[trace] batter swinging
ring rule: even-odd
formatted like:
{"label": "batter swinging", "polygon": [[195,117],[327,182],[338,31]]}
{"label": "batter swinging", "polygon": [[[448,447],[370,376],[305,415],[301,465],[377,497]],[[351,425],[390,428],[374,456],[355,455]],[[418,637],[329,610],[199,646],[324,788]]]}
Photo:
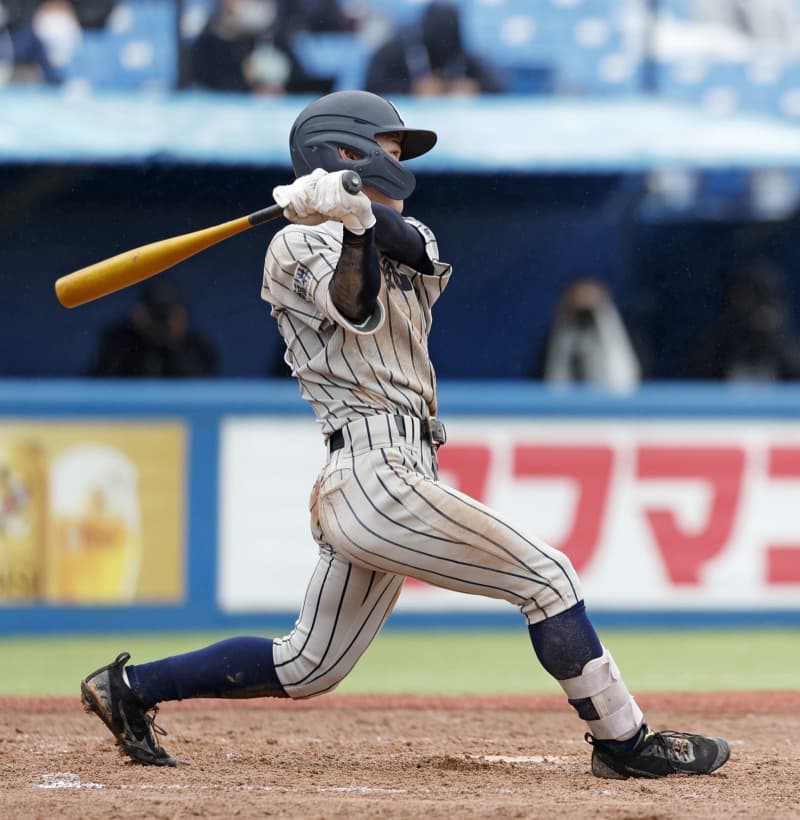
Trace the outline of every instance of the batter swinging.
{"label": "batter swinging", "polygon": [[[286,358],[326,437],[327,459],[310,496],[311,527],[320,555],[293,632],[281,639],[233,638],[197,651],[129,667],[126,652],[82,681],[83,703],[104,721],[125,753],[140,763],[175,766],[176,760],[159,745],[154,717],[158,702],[197,697],[310,697],[333,690],[355,665],[391,612],[407,576],[449,589],[506,600],[523,612],[537,659],[559,681],[570,703],[588,726],[587,740],[593,747],[591,770],[597,777],[618,778],[710,773],[726,762],[730,748],[724,739],[674,732],[652,732],[586,615],[578,578],[567,556],[520,530],[489,508],[438,481],[436,453],[447,437],[436,415],[436,385],[427,347],[432,307],[447,286],[452,268],[440,260],[434,234],[417,220],[402,216],[403,203],[415,188],[415,176],[400,162],[428,152],[437,141],[434,132],[407,128],[391,102],[363,91],[333,92],[310,104],[298,117],[289,136],[296,181],[272,192],[290,223],[273,238],[266,255],[262,296],[270,305],[286,344]],[[340,174],[352,169],[362,175],[363,191],[353,196],[343,189]]]}

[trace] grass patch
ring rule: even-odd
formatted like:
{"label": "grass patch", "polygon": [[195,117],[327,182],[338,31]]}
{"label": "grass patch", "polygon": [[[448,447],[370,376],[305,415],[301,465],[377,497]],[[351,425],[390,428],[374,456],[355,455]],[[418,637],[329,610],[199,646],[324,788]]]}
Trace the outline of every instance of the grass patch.
{"label": "grass patch", "polygon": [[[559,693],[561,689],[539,666],[524,630],[419,631],[387,630],[376,640],[338,691],[352,693],[518,694]],[[602,632],[603,643],[612,651],[632,692],[795,689],[800,678],[800,629],[751,630],[607,630]],[[7,638],[0,640],[0,695],[78,694],[80,679],[97,667],[109,662],[122,650],[131,652],[133,661],[142,662],[195,649],[231,635],[222,632],[176,633]]]}

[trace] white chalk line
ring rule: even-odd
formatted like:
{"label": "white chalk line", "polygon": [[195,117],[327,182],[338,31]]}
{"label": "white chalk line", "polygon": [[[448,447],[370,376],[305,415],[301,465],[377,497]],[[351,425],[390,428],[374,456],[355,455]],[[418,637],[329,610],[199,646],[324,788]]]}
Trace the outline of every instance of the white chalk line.
{"label": "white chalk line", "polygon": [[232,787],[219,784],[182,784],[178,783],[166,784],[117,784],[109,786],[101,783],[81,781],[78,774],[67,772],[43,773],[40,783],[34,784],[37,789],[112,789],[140,791],[228,791],[300,793],[306,792],[319,793],[331,792],[338,793],[379,794],[407,794],[407,789],[364,786],[320,786],[312,788],[299,787],[295,788],[277,786],[241,784]]}
{"label": "white chalk line", "polygon": [[553,764],[570,762],[574,762],[573,758],[563,756],[549,755],[514,756],[508,755],[475,755],[470,757],[475,760],[488,763],[515,763],[538,764]]}
{"label": "white chalk line", "polygon": [[[239,784],[233,787],[220,784],[183,784],[179,783],[163,784],[117,784],[110,786],[101,783],[81,781],[79,775],[69,772],[44,773],[39,783],[35,784],[36,789],[113,789],[139,791],[181,791],[185,790],[202,791],[280,792],[285,793],[346,793],[369,794],[407,794],[409,790],[401,788],[390,788],[367,786],[347,786],[287,787],[263,785]],[[574,762],[569,757],[553,755],[469,755],[466,759],[488,764],[519,764],[548,765]],[[430,791],[428,788],[414,791]]]}
{"label": "white chalk line", "polygon": [[93,782],[82,782],[77,774],[67,772],[57,772],[42,775],[41,782],[35,785],[37,788],[46,789],[102,789],[106,787],[102,784]]}

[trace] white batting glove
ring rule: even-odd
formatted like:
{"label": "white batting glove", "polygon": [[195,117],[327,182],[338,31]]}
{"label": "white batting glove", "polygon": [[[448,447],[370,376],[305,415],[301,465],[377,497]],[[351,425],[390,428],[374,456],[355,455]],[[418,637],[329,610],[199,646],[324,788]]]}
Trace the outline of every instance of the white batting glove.
{"label": "white batting glove", "polygon": [[342,180],[345,171],[340,171],[327,174],[316,180],[314,191],[311,198],[314,210],[328,219],[342,222],[348,230],[355,234],[360,235],[375,225],[376,219],[372,210],[371,202],[363,192],[354,195],[347,192],[343,187]]}
{"label": "white batting glove", "polygon": [[318,180],[328,174],[324,169],[315,169],[312,173],[299,177],[292,184],[276,186],[272,192],[274,201],[283,208],[283,214],[286,219],[294,223],[308,225],[320,224],[330,218],[318,213],[314,208],[312,201]]}

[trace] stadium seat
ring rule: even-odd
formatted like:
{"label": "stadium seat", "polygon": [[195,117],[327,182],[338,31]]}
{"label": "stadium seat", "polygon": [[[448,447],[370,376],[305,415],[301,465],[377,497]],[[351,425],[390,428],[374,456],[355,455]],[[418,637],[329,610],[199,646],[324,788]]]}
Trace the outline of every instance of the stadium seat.
{"label": "stadium seat", "polygon": [[217,0],[183,0],[181,12],[180,29],[181,37],[188,42],[193,41],[201,32],[217,7]]}
{"label": "stadium seat", "polygon": [[601,93],[636,90],[640,85],[641,62],[639,42],[626,43],[624,11],[616,0],[467,0],[464,9],[464,35],[469,47],[508,72],[512,77],[522,69],[550,69],[554,78],[554,91],[582,93]]}
{"label": "stadium seat", "polygon": [[298,58],[309,73],[319,76],[336,76],[335,90],[339,90],[363,87],[366,69],[370,54],[370,46],[361,38],[351,33],[332,32],[314,33],[301,32],[295,35],[292,40],[292,46]]}
{"label": "stadium seat", "polygon": [[369,13],[380,15],[390,22],[395,26],[400,26],[412,23],[418,19],[429,0],[368,0]]}
{"label": "stadium seat", "polygon": [[800,122],[800,59],[784,67],[777,92],[770,102],[770,110],[780,115]]}
{"label": "stadium seat", "polygon": [[699,105],[719,113],[731,113],[742,108],[742,95],[746,82],[746,67],[740,64],[706,64],[693,62],[655,63],[655,92],[665,98]]}
{"label": "stadium seat", "polygon": [[142,90],[146,89],[161,90],[175,87],[177,74],[177,34],[175,5],[169,0],[136,0],[136,2],[121,3],[114,9],[105,29],[84,32],[82,43],[63,70],[64,81],[68,84],[79,84],[98,89]]}
{"label": "stadium seat", "polygon": [[688,19],[692,17],[691,5],[691,0],[659,0],[658,11],[662,14],[669,14],[684,19]]}
{"label": "stadium seat", "polygon": [[[702,26],[692,26],[693,13],[690,0],[660,0],[658,20],[667,27],[680,24],[668,37],[660,38],[661,44],[657,57],[651,64],[656,92],[666,97],[699,105],[719,113],[751,113],[777,115],[794,119],[800,117],[800,53],[784,45],[775,47],[765,42],[750,41],[740,33],[734,35],[734,40],[718,36],[709,42]],[[698,32],[689,37],[683,31]],[[715,30],[725,32],[726,28],[717,26]],[[800,13],[800,0],[795,1]]]}
{"label": "stadium seat", "polygon": [[543,39],[541,30],[543,18],[537,13],[543,4],[524,0],[502,0],[496,3],[485,0],[472,0],[464,9],[462,25],[464,39],[467,47],[497,66],[508,68],[545,65],[552,56]]}
{"label": "stadium seat", "polygon": [[752,113],[776,115],[795,119],[800,118],[800,61],[784,62],[774,59],[761,61],[756,59],[748,61],[726,62],[679,61],[654,63],[655,91],[663,97],[699,105],[717,113]]}

